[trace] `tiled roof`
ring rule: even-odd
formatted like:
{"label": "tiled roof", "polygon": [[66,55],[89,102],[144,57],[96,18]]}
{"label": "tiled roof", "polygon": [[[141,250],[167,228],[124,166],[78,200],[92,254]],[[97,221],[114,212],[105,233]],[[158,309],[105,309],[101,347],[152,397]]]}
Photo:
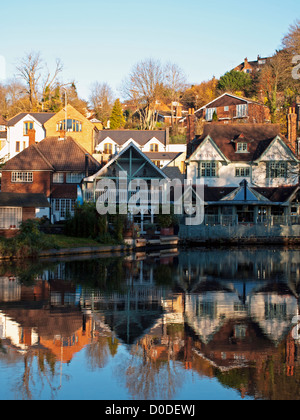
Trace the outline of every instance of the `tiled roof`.
{"label": "tiled roof", "polygon": [[[203,141],[209,135],[224,155],[231,161],[252,161],[259,158],[276,136],[280,134],[280,126],[273,124],[250,124],[230,124],[226,125],[214,124],[205,124],[203,134],[192,141],[189,156],[190,156]],[[236,153],[235,144],[240,135],[242,134],[247,138],[248,148],[248,153]]]}
{"label": "tiled roof", "polygon": [[60,171],[81,172],[85,172],[85,156],[88,155],[89,173],[92,174],[98,170],[101,165],[77,143],[73,138],[69,137],[64,140],[59,140],[58,137],[49,137],[27,148],[11,159],[6,163],[2,170],[45,170]]}
{"label": "tiled roof", "polygon": [[27,112],[29,113],[24,112],[26,113],[21,113],[17,115],[10,119],[7,123],[8,126],[13,126],[23,118],[27,115],[30,115],[42,124],[42,125],[55,115],[55,113],[49,113],[43,112],[37,113]]}
{"label": "tiled roof", "polygon": [[36,193],[24,193],[4,192],[0,192],[0,207],[34,207],[38,208],[49,207],[50,205],[45,195]]}
{"label": "tiled roof", "polygon": [[132,139],[142,146],[146,144],[150,140],[154,137],[158,140],[165,145],[166,143],[166,131],[162,130],[102,130],[97,134],[96,141],[96,145],[100,143],[108,137],[115,141],[118,145],[122,145],[126,143],[130,139]]}

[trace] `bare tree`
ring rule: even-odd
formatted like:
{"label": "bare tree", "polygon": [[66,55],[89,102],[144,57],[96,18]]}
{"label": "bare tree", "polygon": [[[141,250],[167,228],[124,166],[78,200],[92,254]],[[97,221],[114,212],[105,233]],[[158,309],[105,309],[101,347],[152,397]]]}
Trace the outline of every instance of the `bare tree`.
{"label": "bare tree", "polygon": [[141,123],[141,128],[150,130],[155,127],[157,120],[155,109],[156,101],[162,96],[162,92],[164,79],[164,70],[160,62],[152,59],[147,59],[136,64],[131,71],[127,79],[123,82],[122,89],[123,94],[134,104],[139,115]]}
{"label": "bare tree", "polygon": [[[57,88],[58,80],[58,76],[62,71],[63,67],[61,62],[58,58],[56,61],[56,67],[52,75],[43,61],[39,52],[29,52],[20,61],[16,68],[18,72],[18,75],[25,84],[29,102],[29,111],[36,111],[40,110],[41,102],[45,97],[45,95],[50,96],[53,91]],[[46,73],[44,77],[44,81],[42,83],[42,76],[45,71],[46,68]]]}
{"label": "bare tree", "polygon": [[[176,116],[177,117],[178,104],[183,91],[187,88],[186,77],[182,69],[175,64],[171,63],[168,63],[165,68],[165,84],[166,96],[170,99],[171,103],[171,116],[172,126],[174,125],[174,112],[173,105],[174,107],[174,102],[177,103],[176,108]],[[177,118],[175,117],[175,122],[177,126]]]}
{"label": "bare tree", "polygon": [[90,96],[89,101],[92,106],[96,116],[105,126],[111,114],[111,113],[115,98],[114,99],[114,94],[112,88],[106,83],[94,82],[90,89]]}

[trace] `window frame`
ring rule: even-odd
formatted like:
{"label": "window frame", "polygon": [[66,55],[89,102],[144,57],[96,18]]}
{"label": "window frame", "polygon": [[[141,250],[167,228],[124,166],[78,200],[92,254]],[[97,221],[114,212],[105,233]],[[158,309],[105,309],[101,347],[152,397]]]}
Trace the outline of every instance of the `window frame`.
{"label": "window frame", "polygon": [[[235,177],[246,177],[246,178],[251,176],[251,172],[250,167],[236,167],[235,170]],[[245,171],[243,175],[242,172],[242,171]]]}
{"label": "window frame", "polygon": [[266,167],[266,172],[267,170],[266,177],[269,178],[277,178],[275,179],[281,178],[285,178],[286,180],[288,173],[288,162],[286,161],[268,161]]}
{"label": "window frame", "polygon": [[[218,176],[218,162],[216,161],[200,161],[198,167],[198,177],[201,178],[217,178]],[[213,173],[214,170],[214,175]]]}
{"label": "window frame", "polygon": [[[34,122],[29,120],[28,121],[24,121],[23,124],[23,134],[24,136],[28,136],[28,130],[33,129],[34,129]],[[27,126],[29,124],[33,126],[31,128]]]}
{"label": "window frame", "polygon": [[32,183],[33,181],[33,172],[29,171],[12,171],[11,174],[11,182],[14,183]]}
{"label": "window frame", "polygon": [[[65,182],[64,179],[64,173],[62,172],[56,172],[52,174],[54,175],[53,176],[52,180],[53,184],[63,184]],[[55,178],[58,178],[56,181]]]}

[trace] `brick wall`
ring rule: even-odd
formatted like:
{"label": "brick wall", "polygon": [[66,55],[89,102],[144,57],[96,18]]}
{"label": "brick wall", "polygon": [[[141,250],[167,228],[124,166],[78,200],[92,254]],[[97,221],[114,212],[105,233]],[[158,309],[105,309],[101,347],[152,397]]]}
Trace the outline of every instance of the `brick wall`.
{"label": "brick wall", "polygon": [[51,175],[50,171],[33,172],[33,182],[11,182],[11,171],[3,171],[2,174],[1,187],[1,191],[4,192],[29,193],[42,193],[46,195],[46,198],[50,196]]}

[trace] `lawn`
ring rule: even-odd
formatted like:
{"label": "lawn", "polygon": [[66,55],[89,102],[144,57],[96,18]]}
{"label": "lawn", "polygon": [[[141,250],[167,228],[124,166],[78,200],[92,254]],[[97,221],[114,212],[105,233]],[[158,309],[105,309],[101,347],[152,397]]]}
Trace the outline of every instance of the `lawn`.
{"label": "lawn", "polygon": [[48,237],[53,239],[58,248],[72,248],[90,246],[94,247],[96,246],[98,247],[102,245],[98,242],[92,239],[88,238],[81,238],[73,237],[62,235],[53,235],[55,234],[50,235],[47,234]]}

